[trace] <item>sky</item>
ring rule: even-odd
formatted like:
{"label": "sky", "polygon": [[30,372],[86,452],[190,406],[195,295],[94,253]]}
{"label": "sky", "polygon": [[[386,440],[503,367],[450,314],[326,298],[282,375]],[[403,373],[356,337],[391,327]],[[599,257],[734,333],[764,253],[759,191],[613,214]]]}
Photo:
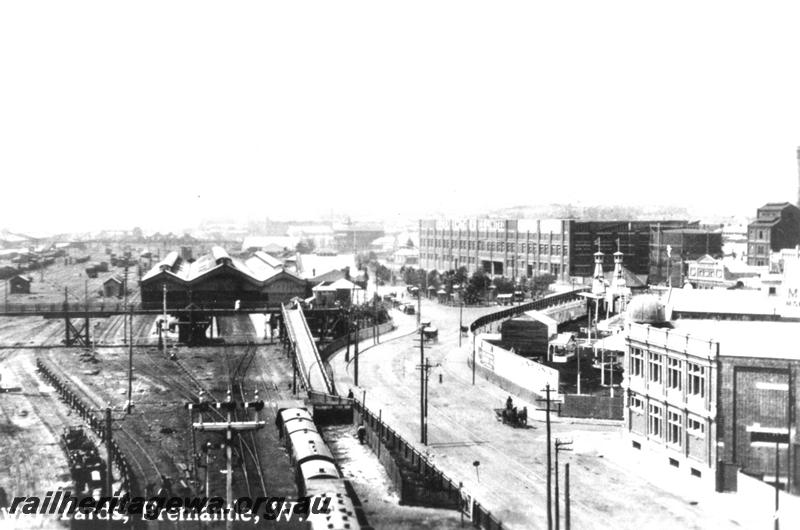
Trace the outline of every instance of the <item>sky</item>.
{"label": "sky", "polygon": [[182,2],[161,0],[132,2],[0,2],[0,179],[0,227],[50,231],[140,227],[151,229],[192,226],[205,217],[297,219],[333,214],[400,219],[539,203],[672,204],[751,216],[764,201],[797,201],[800,130],[800,2],[525,2],[422,1]]}

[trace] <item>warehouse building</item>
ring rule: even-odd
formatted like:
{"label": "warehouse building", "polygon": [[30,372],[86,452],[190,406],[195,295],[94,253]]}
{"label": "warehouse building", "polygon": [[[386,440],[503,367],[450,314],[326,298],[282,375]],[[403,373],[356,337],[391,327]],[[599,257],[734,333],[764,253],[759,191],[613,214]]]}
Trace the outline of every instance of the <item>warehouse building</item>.
{"label": "warehouse building", "polygon": [[531,277],[543,273],[551,273],[563,282],[572,278],[590,278],[594,269],[594,253],[599,250],[604,253],[604,269],[613,269],[613,253],[620,250],[626,257],[626,267],[635,275],[648,275],[650,271],[650,250],[651,226],[657,224],[664,229],[685,227],[687,221],[588,221],[561,219],[534,220],[526,219],[469,219],[465,220],[420,220],[420,267],[442,271],[465,267],[471,273],[481,269],[488,274],[512,278]]}
{"label": "warehouse building", "polygon": [[229,309],[238,306],[242,308],[253,307],[277,307],[295,297],[307,298],[310,294],[310,287],[307,281],[283,269],[272,257],[260,252],[245,260],[231,257],[222,247],[213,247],[211,252],[202,256],[191,262],[182,259],[177,252],[171,252],[145,275],[140,282],[143,308],[160,308],[165,287],[168,308],[185,308],[191,305],[202,308],[220,308]]}

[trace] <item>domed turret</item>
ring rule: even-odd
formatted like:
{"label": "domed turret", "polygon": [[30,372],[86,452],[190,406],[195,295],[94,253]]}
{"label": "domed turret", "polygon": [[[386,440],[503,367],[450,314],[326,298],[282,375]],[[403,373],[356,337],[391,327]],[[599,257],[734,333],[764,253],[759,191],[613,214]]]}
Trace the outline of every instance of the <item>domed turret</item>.
{"label": "domed turret", "polygon": [[627,320],[637,323],[648,324],[660,324],[665,322],[665,310],[664,305],[656,295],[640,295],[632,298],[627,307],[626,316]]}

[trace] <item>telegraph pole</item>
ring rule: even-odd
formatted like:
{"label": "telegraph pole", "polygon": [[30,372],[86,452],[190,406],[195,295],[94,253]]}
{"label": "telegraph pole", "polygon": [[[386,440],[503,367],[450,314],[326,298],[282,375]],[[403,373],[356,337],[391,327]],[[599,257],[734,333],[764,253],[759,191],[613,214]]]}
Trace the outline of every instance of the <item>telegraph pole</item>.
{"label": "telegraph pole", "polygon": [[[233,502],[232,491],[232,440],[233,432],[240,432],[256,430],[264,427],[266,422],[258,420],[258,412],[263,409],[264,403],[256,398],[256,401],[243,403],[243,407],[255,409],[255,419],[250,421],[233,421],[233,412],[237,407],[237,402],[232,399],[231,390],[227,391],[226,401],[214,403],[212,406],[218,409],[223,409],[227,411],[227,421],[223,422],[203,423],[193,423],[192,428],[203,431],[225,432],[226,458],[226,496],[228,509],[232,509]],[[233,521],[229,518],[226,522],[226,528],[231,529]]]}
{"label": "telegraph pole", "polygon": [[168,329],[167,316],[167,290],[166,283],[162,283],[162,322],[161,327],[162,331],[161,336],[162,337],[163,353],[166,357],[166,333]]}
{"label": "telegraph pole", "polygon": [[[124,271],[124,278],[122,287],[123,291],[123,308],[127,307],[128,302],[127,295],[128,273],[128,265],[126,264]],[[127,320],[124,320],[123,343],[125,342],[127,334]]]}
{"label": "telegraph pole", "polygon": [[357,318],[356,320],[355,336],[353,353],[354,357],[354,382],[355,386],[359,386],[359,331],[359,322]]}
{"label": "telegraph pole", "polygon": [[775,503],[774,526],[774,530],[779,530],[780,526],[779,511],[779,475],[780,471],[779,464],[779,442],[776,440],[775,449]]}
{"label": "telegraph pole", "polygon": [[558,437],[555,441],[555,514],[555,530],[560,530],[559,499],[559,484],[558,475],[559,471],[558,458],[559,451],[570,451],[572,450],[566,446],[572,445],[572,441],[561,441]]}
{"label": "telegraph pole", "polygon": [[133,309],[129,308],[131,321],[130,326],[129,357],[128,374],[128,395],[127,414],[130,415],[132,407],[132,388],[133,366],[133,319]]}
{"label": "telegraph pole", "polygon": [[460,307],[459,318],[459,348],[461,347],[462,343],[462,339],[463,317],[463,299],[462,299]]}
{"label": "telegraph pole", "polygon": [[420,352],[420,422],[421,442],[423,445],[427,445],[427,439],[425,429],[425,375],[424,366],[425,362],[424,349],[424,338],[422,325],[419,328]]}
{"label": "telegraph pole", "polygon": [[106,475],[106,494],[110,496],[113,495],[112,487],[113,483],[113,475],[112,464],[114,460],[112,453],[112,419],[110,406],[107,406],[105,410],[105,440],[107,456]]}
{"label": "telegraph pole", "polygon": [[547,512],[548,530],[553,530],[552,508],[552,498],[551,494],[552,490],[551,482],[552,478],[551,444],[551,423],[550,418],[551,406],[550,408],[551,400],[550,393],[551,395],[552,390],[548,382],[544,390],[546,397],[544,400],[540,399],[536,401],[546,401],[546,426],[547,448],[547,478],[546,482],[547,486]]}
{"label": "telegraph pole", "polygon": [[566,462],[565,467],[565,530],[570,530],[570,526],[571,522],[570,517],[570,500],[569,477],[570,475],[569,470],[570,464]]}

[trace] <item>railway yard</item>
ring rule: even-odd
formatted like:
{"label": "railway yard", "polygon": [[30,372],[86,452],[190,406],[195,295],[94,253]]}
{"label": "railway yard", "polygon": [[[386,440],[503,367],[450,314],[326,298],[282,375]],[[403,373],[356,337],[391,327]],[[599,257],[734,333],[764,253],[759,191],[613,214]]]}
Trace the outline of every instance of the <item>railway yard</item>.
{"label": "railway yard", "polygon": [[[137,315],[89,319],[89,345],[65,347],[65,319],[36,316],[2,316],[0,322],[0,441],[6,449],[0,459],[7,472],[0,474],[0,505],[8,506],[12,498],[62,490],[79,494],[82,481],[71,468],[70,451],[63,443],[66,432],[78,433],[104,466],[107,453],[103,433],[105,416],[109,410],[115,452],[112,456],[113,489],[145,497],[168,493],[181,497],[226,496],[224,433],[192,430],[190,417],[199,422],[198,412],[187,411],[186,404],[202,401],[217,403],[231,399],[240,403],[262,399],[265,407],[257,414],[265,427],[233,437],[232,497],[283,497],[294,500],[301,493],[291,453],[273,425],[279,407],[301,402],[306,396],[298,381],[297,395],[293,391],[293,364],[279,340],[266,339],[263,315],[216,316],[213,340],[207,345],[190,347],[177,342],[177,333],[167,333],[163,348],[159,344],[156,315]],[[327,426],[323,432],[344,478],[352,483],[373,528],[459,528],[458,511],[400,505],[392,483],[378,459],[355,439],[354,425]],[[9,296],[8,304],[58,304],[66,286],[70,304],[81,301],[71,293],[85,293],[90,304],[104,302],[97,292],[101,279],[87,281],[80,264],[61,262],[46,268],[35,280],[30,294]],[[225,409],[211,408],[202,413],[204,422],[227,421]],[[83,494],[101,495],[104,476],[88,479]],[[238,407],[231,418],[235,421],[253,420],[256,412]],[[46,521],[42,527],[68,526],[67,522]],[[138,297],[134,283],[128,300],[135,303]],[[73,319],[77,327],[84,326],[83,318]],[[131,406],[129,411],[129,363]]]}

